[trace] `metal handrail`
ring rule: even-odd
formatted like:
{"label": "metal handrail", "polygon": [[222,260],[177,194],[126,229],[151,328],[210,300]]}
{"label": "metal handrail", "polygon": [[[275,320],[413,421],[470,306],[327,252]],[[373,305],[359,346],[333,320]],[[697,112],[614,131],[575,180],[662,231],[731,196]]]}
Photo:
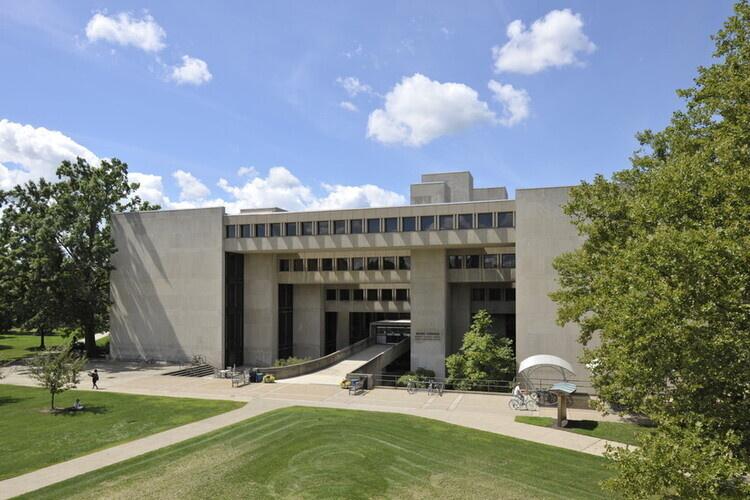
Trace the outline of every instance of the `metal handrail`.
{"label": "metal handrail", "polygon": [[[454,390],[476,392],[501,393],[510,393],[518,382],[515,380],[490,380],[474,381],[466,379],[449,379],[435,377],[437,378],[424,379],[421,383],[426,386],[430,380],[445,384],[445,390]],[[398,386],[397,382],[401,375],[393,374],[374,374],[373,381],[375,386],[396,387],[401,387],[405,388],[406,386]],[[537,378],[533,380],[533,386],[525,388],[530,391],[538,391],[546,389],[560,381],[555,379],[549,379]],[[589,381],[581,380],[567,380],[577,385],[579,393],[586,393],[593,394],[595,392]]]}

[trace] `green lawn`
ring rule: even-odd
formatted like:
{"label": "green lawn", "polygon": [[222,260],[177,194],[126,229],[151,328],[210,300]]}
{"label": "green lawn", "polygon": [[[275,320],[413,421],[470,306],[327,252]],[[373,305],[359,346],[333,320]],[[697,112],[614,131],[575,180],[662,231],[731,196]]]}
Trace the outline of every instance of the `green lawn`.
{"label": "green lawn", "polygon": [[[602,422],[590,420],[569,420],[567,430],[576,433],[627,444],[637,445],[637,436],[643,433],[651,432],[651,428],[634,424],[621,422]],[[555,421],[554,418],[546,417],[524,416],[516,416],[514,421],[527,424],[545,427],[551,427]]]}
{"label": "green lawn", "polygon": [[[22,358],[34,355],[38,350],[40,342],[40,337],[31,334],[4,333],[0,335],[0,362],[8,361]],[[67,341],[68,339],[55,335],[45,336],[45,345],[47,348],[59,345]]]}
{"label": "green lawn", "polygon": [[53,414],[45,413],[49,406],[49,394],[44,389],[0,384],[0,428],[2,432],[0,439],[0,480],[4,479],[118,444],[240,407],[241,403],[222,401],[129,395],[103,392],[77,391],[68,391],[56,397],[56,407],[70,407],[78,396],[86,409],[82,412]]}
{"label": "green lawn", "polygon": [[28,498],[198,498],[340,498],[353,499],[376,498],[518,498],[605,498],[597,483],[609,475],[603,458],[470,429],[428,419],[389,413],[295,407],[273,411],[231,426],[34,492]]}

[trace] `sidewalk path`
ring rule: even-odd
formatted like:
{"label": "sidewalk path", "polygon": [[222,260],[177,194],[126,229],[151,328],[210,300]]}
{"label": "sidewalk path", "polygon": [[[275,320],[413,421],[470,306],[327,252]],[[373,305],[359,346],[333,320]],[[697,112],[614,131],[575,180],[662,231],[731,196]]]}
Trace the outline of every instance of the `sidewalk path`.
{"label": "sidewalk path", "polygon": [[[103,377],[108,390],[135,394],[188,397],[207,397],[247,401],[247,405],[239,409],[123,444],[9,479],[0,482],[0,499],[10,498],[167,446],[213,431],[274,409],[292,406],[305,406],[399,413],[435,419],[454,424],[595,455],[602,455],[607,444],[618,446],[622,445],[591,437],[553,429],[517,423],[513,420],[518,414],[507,407],[508,397],[503,395],[455,393],[446,393],[441,397],[421,392],[410,396],[405,390],[378,388],[357,396],[348,396],[349,392],[330,385],[300,384],[258,384],[232,389],[229,381],[210,378],[169,377],[160,375],[161,369],[137,373],[124,369],[119,377],[114,370]],[[569,416],[573,419],[603,419],[598,413],[591,410],[570,409]],[[15,373],[5,382],[22,385],[33,385],[20,373]],[[529,415],[554,416],[554,409],[546,408]]]}

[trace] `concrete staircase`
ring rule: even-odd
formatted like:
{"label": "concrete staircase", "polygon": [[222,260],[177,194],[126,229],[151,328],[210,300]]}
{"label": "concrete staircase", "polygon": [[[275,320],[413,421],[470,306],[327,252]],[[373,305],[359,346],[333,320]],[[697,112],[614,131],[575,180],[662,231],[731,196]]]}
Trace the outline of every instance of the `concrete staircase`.
{"label": "concrete staircase", "polygon": [[162,374],[169,376],[193,377],[197,377],[214,376],[214,369],[211,365],[205,364],[193,366]]}

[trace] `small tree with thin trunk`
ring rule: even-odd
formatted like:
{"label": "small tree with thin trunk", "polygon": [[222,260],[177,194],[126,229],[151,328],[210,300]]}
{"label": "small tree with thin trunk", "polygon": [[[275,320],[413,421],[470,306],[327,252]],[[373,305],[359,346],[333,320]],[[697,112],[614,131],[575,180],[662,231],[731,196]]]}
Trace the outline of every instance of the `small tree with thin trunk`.
{"label": "small tree with thin trunk", "polygon": [[75,354],[69,346],[45,351],[30,359],[28,363],[31,377],[37,381],[39,385],[48,390],[51,396],[50,410],[55,410],[55,396],[74,387],[80,381],[79,372],[83,370],[87,361],[86,357]]}

